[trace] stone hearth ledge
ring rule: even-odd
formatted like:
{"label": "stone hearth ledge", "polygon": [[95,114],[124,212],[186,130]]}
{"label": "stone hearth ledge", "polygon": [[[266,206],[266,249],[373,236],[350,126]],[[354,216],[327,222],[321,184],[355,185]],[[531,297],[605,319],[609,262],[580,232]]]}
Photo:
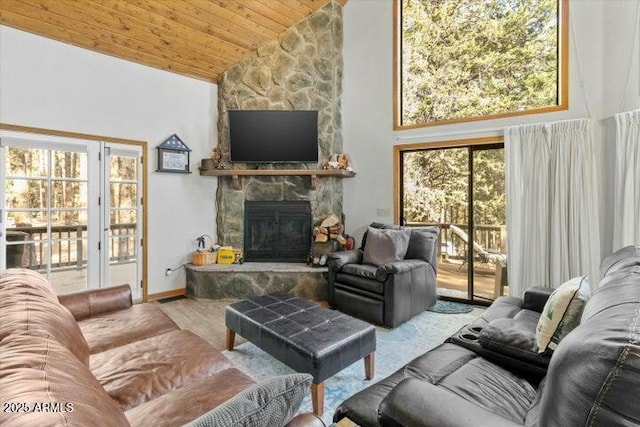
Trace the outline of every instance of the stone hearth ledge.
{"label": "stone hearth ledge", "polygon": [[315,268],[302,263],[245,263],[225,265],[215,264],[203,266],[186,265],[186,271],[187,279],[186,292],[188,296],[203,299],[249,298],[275,292],[284,292],[314,301],[326,301],[328,297],[328,271],[326,267]]}

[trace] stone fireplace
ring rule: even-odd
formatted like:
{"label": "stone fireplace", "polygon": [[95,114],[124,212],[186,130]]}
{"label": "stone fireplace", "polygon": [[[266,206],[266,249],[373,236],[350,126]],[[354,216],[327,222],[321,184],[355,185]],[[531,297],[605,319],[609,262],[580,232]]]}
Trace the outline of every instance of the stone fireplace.
{"label": "stone fireplace", "polygon": [[[322,163],[343,150],[340,101],[342,90],[343,61],[342,56],[342,7],[337,1],[331,1],[280,35],[277,41],[270,42],[242,59],[223,74],[218,82],[218,147],[222,152],[222,160],[228,162],[229,157],[228,110],[318,110],[318,145],[320,164],[251,164],[233,163],[233,169],[319,169]],[[246,257],[248,247],[251,253],[256,242],[271,240],[272,231],[261,230],[262,237],[250,237],[249,243],[245,241],[245,231],[255,225],[247,225],[245,216],[253,202],[307,204],[311,219],[299,220],[312,223],[305,229],[312,234],[312,225],[318,224],[329,215],[341,216],[343,199],[342,179],[334,177],[319,177],[313,187],[308,176],[241,176],[241,189],[234,185],[231,177],[219,176],[216,197],[217,242],[243,249]],[[245,298],[272,292],[284,292],[314,300],[327,300],[327,268],[314,268],[301,263],[273,261],[226,265],[187,266],[187,294],[197,298]],[[284,228],[285,236],[276,240],[290,240],[275,250],[276,258],[287,252],[285,245],[295,241],[301,252],[294,259],[302,261],[302,247],[306,245],[307,237],[289,237],[289,230],[301,229],[302,225],[291,225]],[[264,254],[260,248],[254,255],[259,259]],[[281,225],[283,214],[278,214]]]}
{"label": "stone fireplace", "polygon": [[[278,40],[268,43],[242,59],[223,74],[218,83],[218,146],[222,152],[224,162],[229,160],[228,110],[318,110],[318,145],[320,164],[298,163],[290,164],[257,164],[233,163],[233,169],[319,169],[321,164],[333,155],[342,152],[341,114],[340,103],[343,67],[342,50],[342,6],[333,0],[280,35]],[[307,202],[310,206],[312,223],[317,224],[331,214],[341,217],[343,199],[342,178],[324,177],[318,179],[314,189],[311,184],[308,176],[243,176],[241,188],[234,187],[231,177],[219,177],[216,198],[218,243],[246,249],[245,244],[245,208],[247,202]]]}
{"label": "stone fireplace", "polygon": [[308,262],[311,247],[312,229],[311,207],[309,201],[246,201],[245,206],[244,235],[244,257],[246,262]]}

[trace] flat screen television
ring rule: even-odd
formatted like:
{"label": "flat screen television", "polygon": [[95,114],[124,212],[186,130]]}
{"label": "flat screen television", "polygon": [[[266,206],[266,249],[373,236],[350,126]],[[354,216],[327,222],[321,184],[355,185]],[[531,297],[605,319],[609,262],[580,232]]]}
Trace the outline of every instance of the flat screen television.
{"label": "flat screen television", "polygon": [[268,110],[229,110],[229,124],[230,158],[231,162],[263,162],[267,163],[282,162],[318,162],[318,111]]}

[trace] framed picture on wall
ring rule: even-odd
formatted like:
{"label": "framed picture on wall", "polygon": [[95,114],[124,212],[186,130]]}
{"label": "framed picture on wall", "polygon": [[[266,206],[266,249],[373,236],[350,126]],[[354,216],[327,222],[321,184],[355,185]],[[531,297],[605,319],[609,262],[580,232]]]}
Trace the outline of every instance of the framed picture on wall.
{"label": "framed picture on wall", "polygon": [[158,163],[157,172],[182,173],[190,173],[190,154],[191,150],[175,133],[155,148],[158,150]]}

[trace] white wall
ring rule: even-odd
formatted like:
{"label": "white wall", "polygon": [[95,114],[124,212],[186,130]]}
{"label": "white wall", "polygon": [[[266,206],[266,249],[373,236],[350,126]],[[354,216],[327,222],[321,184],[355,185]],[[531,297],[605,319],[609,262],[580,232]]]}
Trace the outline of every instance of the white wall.
{"label": "white wall", "polygon": [[[165,269],[187,262],[195,238],[204,233],[215,237],[215,193],[217,182],[216,178],[200,177],[197,169],[201,158],[206,157],[217,143],[217,86],[212,84],[110,57],[6,27],[0,25],[0,123],[11,124],[147,141],[148,183],[148,294],[155,294],[185,287],[184,269],[167,278],[164,274]],[[190,175],[157,173],[156,146],[175,132],[192,150]]]}
{"label": "white wall", "polygon": [[[590,116],[597,120],[596,137],[600,136],[604,117],[613,113],[605,101],[605,89],[612,90],[605,82],[622,79],[621,75],[626,73],[633,25],[637,0],[618,1],[613,11],[608,11],[610,0],[574,0],[570,2],[570,16],[573,32],[570,36],[570,88],[569,110],[559,112],[402,131],[393,131],[392,101],[393,10],[392,1],[364,0],[351,0],[344,6],[344,90],[342,100],[344,150],[351,154],[358,175],[354,179],[344,180],[345,200],[344,206],[349,232],[360,238],[370,221],[393,222],[393,175],[392,152],[395,144],[437,141],[478,136],[502,135],[500,128],[516,124],[552,121]],[[616,59],[627,58],[623,65],[608,63],[605,71],[605,51],[609,55],[616,55]],[[610,233],[612,229],[611,220],[605,217],[602,221],[603,233]],[[625,41],[611,51],[609,44]],[[636,65],[634,78],[639,77]],[[626,24],[619,26],[621,19]]]}
{"label": "white wall", "polygon": [[636,28],[640,19],[640,0],[607,0],[604,9],[604,39],[606,47],[603,60],[604,70],[604,116],[607,117],[620,112],[628,111],[640,108],[640,29]]}
{"label": "white wall", "polygon": [[[637,27],[640,21],[640,0],[608,0],[604,9],[604,39],[606,47],[603,58],[604,100],[604,113],[602,123],[605,147],[602,158],[604,164],[609,166],[603,174],[603,183],[604,189],[601,194],[601,201],[603,216],[608,219],[612,211],[613,201],[613,192],[606,189],[614,187],[615,141],[615,121],[612,116],[617,113],[640,108],[640,31]],[[610,253],[613,248],[613,226],[609,220],[602,236],[602,242],[603,254]]]}

